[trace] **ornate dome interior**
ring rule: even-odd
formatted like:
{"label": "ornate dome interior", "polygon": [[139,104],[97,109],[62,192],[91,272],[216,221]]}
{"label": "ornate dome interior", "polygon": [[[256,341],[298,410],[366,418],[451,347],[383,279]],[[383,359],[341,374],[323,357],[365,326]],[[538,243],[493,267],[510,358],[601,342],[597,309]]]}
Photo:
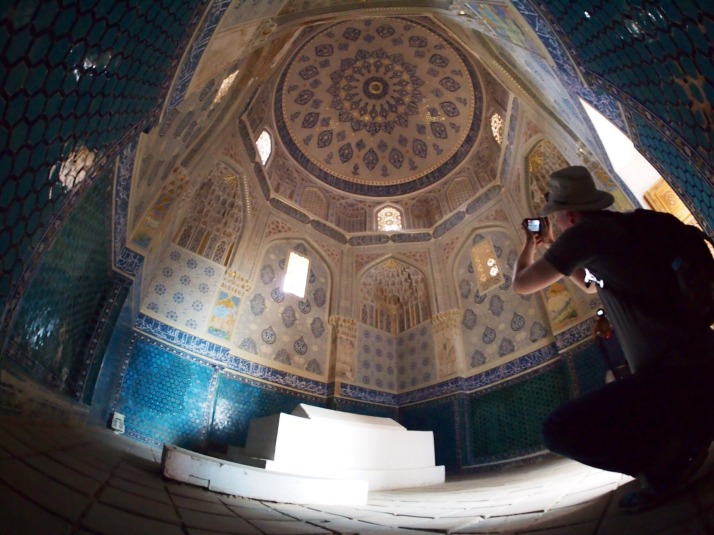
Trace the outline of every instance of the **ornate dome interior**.
{"label": "ornate dome interior", "polygon": [[[424,1],[415,2],[164,0],[133,7],[122,1],[84,13],[79,7],[11,9],[1,23],[13,42],[3,43],[5,113],[0,134],[8,174],[0,198],[6,219],[1,232],[2,366],[5,392],[38,384],[48,408],[103,424],[114,410],[126,415],[127,436],[152,444],[168,442],[199,448],[244,443],[249,419],[285,411],[302,401],[333,409],[395,418],[409,428],[434,430],[439,462],[456,472],[544,452],[538,423],[559,403],[605,382],[606,365],[591,342],[593,315],[601,303],[564,280],[535,295],[517,296],[511,289],[513,267],[524,240],[519,222],[541,210],[550,172],[567,165],[585,165],[621,211],[648,205],[669,208],[678,194],[694,221],[711,232],[714,216],[712,204],[710,48],[704,30],[712,16],[689,1],[685,7],[633,7],[627,2],[575,3]],[[583,104],[594,108],[630,139],[672,189],[645,197],[619,176]],[[286,274],[302,260],[304,291],[285,288]]]}

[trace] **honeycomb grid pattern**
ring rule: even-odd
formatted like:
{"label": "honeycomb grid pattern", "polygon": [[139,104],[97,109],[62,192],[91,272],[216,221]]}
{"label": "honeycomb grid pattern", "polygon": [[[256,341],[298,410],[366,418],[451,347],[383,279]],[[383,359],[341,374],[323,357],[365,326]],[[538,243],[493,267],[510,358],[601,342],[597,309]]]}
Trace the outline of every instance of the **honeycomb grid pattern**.
{"label": "honeycomb grid pattern", "polygon": [[33,281],[25,293],[16,313],[16,318],[9,335],[11,342],[7,355],[19,364],[35,378],[76,399],[81,396],[86,386],[93,387],[87,384],[88,372],[91,362],[86,359],[88,345],[94,329],[98,323],[102,306],[113,286],[111,278],[111,218],[105,207],[111,202],[111,175],[105,172],[90,188],[80,206],[71,213],[52,244],[42,257]]}
{"label": "honeycomb grid pattern", "polygon": [[606,357],[603,353],[604,348],[600,348],[594,343],[579,352],[573,357],[573,364],[575,375],[575,380],[580,395],[593,391],[605,385],[605,379],[608,368],[606,361]]}
{"label": "honeycomb grid pattern", "polygon": [[93,170],[132,129],[149,120],[157,110],[175,68],[175,60],[190,32],[192,19],[204,2],[193,0],[93,0],[71,4],[50,0],[30,0],[23,2],[3,2],[0,8],[0,168],[6,174],[0,187],[0,304],[4,302],[23,270],[30,249],[38,244],[47,226],[83,179],[96,177]]}
{"label": "honeycomb grid pattern", "polygon": [[[555,0],[542,7],[548,11],[550,20],[579,62],[583,71],[605,81],[605,89],[614,93],[620,101],[639,112],[636,119],[629,121],[632,134],[646,151],[663,165],[670,177],[681,184],[686,199],[691,199],[692,211],[704,217],[710,229],[714,224],[713,189],[711,183],[714,140],[710,134],[714,126],[712,103],[714,99],[714,73],[711,66],[713,48],[711,35],[714,30],[714,13],[711,2],[700,0],[635,1],[623,0],[570,1]],[[680,153],[689,151],[692,147],[691,164]],[[665,126],[658,129],[653,128],[659,121]]]}

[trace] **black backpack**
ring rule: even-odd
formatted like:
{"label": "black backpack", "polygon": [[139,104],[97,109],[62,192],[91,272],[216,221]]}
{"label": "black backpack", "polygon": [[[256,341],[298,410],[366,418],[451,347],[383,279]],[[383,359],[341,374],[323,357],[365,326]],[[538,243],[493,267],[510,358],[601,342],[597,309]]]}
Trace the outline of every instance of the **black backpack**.
{"label": "black backpack", "polygon": [[638,209],[628,215],[635,233],[656,233],[661,249],[663,271],[672,288],[672,311],[693,324],[707,326],[714,324],[714,258],[706,242],[714,243],[703,231],[692,225],[685,224],[670,214],[642,209]]}

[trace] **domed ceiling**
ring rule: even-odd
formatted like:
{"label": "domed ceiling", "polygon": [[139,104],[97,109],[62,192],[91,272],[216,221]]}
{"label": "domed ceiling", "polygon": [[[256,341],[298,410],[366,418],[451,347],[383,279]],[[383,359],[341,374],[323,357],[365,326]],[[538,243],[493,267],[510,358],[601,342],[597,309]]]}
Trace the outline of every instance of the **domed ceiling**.
{"label": "domed ceiling", "polygon": [[284,145],[298,164],[319,180],[346,193],[382,197],[413,193],[436,182],[454,169],[466,157],[473,146],[480,128],[483,98],[473,67],[453,42],[433,28],[413,19],[401,18],[364,18],[342,22],[323,28],[297,50],[279,77],[274,104],[275,119]]}

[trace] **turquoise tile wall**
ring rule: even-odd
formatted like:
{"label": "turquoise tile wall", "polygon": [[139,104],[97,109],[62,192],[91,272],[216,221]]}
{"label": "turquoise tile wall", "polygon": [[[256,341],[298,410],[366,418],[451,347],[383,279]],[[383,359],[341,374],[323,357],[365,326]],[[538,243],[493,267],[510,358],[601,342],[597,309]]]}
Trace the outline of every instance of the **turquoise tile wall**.
{"label": "turquoise tile wall", "polygon": [[213,408],[213,394],[218,375],[214,367],[198,360],[193,360],[183,353],[141,336],[134,341],[114,410],[125,415],[126,434],[133,438],[158,445],[169,443],[188,448],[199,448],[204,444]]}
{"label": "turquoise tile wall", "polygon": [[83,188],[81,181],[93,182],[98,170],[119,147],[125,135],[150,123],[158,110],[196,18],[206,4],[205,0],[90,0],[79,3],[50,0],[25,0],[0,2],[0,171],[0,307],[5,308],[9,294],[30,262],[30,251],[38,245],[50,222],[72,195]]}
{"label": "turquoise tile wall", "polygon": [[326,401],[322,398],[294,393],[266,385],[262,385],[256,381],[227,375],[220,375],[216,392],[211,424],[208,430],[208,440],[212,444],[244,446],[250,420],[283,412],[290,414],[299,403],[324,407]]}
{"label": "turquoise tile wall", "polygon": [[102,309],[96,318],[94,331],[90,338],[85,360],[88,364],[87,376],[81,401],[85,404],[90,404],[94,394],[95,387],[111,338],[124,303],[129,293],[128,281],[121,280],[116,276],[108,282],[108,290],[102,295]]}
{"label": "turquoise tile wall", "polygon": [[678,183],[692,209],[710,230],[714,227],[714,138],[710,135],[714,128],[714,69],[712,65],[711,36],[714,31],[714,8],[712,3],[702,0],[555,0],[539,5],[546,13],[589,80],[615,96],[631,113],[627,121],[632,135],[642,148],[659,161],[671,183]]}
{"label": "turquoise tile wall", "polygon": [[459,405],[454,397],[400,408],[398,421],[408,429],[415,430],[433,431],[437,465],[444,465],[448,471],[452,472],[457,470],[461,465],[459,455],[459,443],[457,431],[457,416]]}
{"label": "turquoise tile wall", "polygon": [[390,418],[398,421],[398,408],[393,406],[382,405],[338,398],[332,398],[328,404],[328,408],[343,412],[385,418]]}
{"label": "turquoise tile wall", "polygon": [[549,365],[537,372],[496,387],[485,392],[472,395],[465,406],[466,413],[464,417],[466,431],[470,436],[464,438],[464,442],[471,445],[466,452],[464,461],[474,465],[510,459],[544,449],[541,432],[542,423],[550,412],[569,398],[566,374],[566,368],[563,362],[553,366]]}
{"label": "turquoise tile wall", "polygon": [[575,376],[574,380],[577,386],[577,390],[580,395],[590,392],[605,385],[605,377],[609,368],[602,347],[595,344],[592,344],[573,355],[572,359]]}
{"label": "turquoise tile wall", "polygon": [[[78,400],[86,390],[91,391],[94,381],[91,366],[94,359],[88,355],[89,342],[98,325],[107,296],[112,293],[113,283],[111,279],[111,213],[106,210],[111,201],[112,176],[107,172],[97,179],[80,204],[68,217],[51,246],[42,257],[34,277],[19,304],[9,336],[5,357],[20,366],[37,380]],[[87,388],[88,373],[92,384]],[[101,355],[96,354],[97,361],[101,361]]]}
{"label": "turquoise tile wall", "polygon": [[92,394],[90,410],[89,421],[92,425],[108,425],[109,423],[117,389],[121,382],[123,368],[132,346],[133,306],[133,296],[129,295],[124,301],[117,318],[110,330],[111,334],[102,358],[100,367]]}

